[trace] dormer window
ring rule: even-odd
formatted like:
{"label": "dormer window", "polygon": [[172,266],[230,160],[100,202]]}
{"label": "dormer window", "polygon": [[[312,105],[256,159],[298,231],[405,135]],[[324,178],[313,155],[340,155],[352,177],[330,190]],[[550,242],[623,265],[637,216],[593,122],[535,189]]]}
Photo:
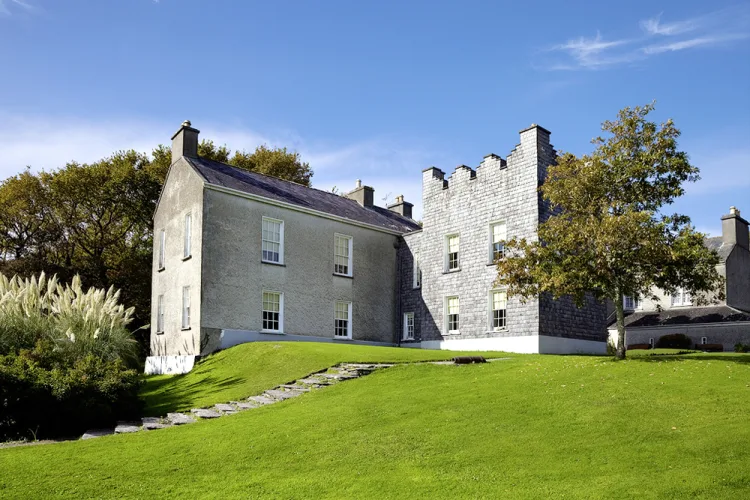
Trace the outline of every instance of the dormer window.
{"label": "dormer window", "polygon": [[671,306],[687,306],[692,305],[692,299],[690,293],[682,287],[678,287],[674,292],[671,297]]}

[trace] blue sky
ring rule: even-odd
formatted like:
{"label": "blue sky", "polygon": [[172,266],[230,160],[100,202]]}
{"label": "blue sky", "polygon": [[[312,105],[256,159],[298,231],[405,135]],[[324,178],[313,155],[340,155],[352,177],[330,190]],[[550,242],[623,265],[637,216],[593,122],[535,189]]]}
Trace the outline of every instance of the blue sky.
{"label": "blue sky", "polygon": [[434,165],[450,173],[459,163],[475,167],[488,152],[506,156],[518,141],[518,131],[534,122],[549,128],[556,148],[580,154],[588,151],[602,121],[613,117],[620,108],[657,100],[656,120],[672,117],[683,133],[680,143],[704,176],[674,208],[691,216],[697,228],[718,235],[721,216],[734,204],[750,215],[750,3],[714,1],[584,2],[399,2],[140,0],[103,1],[0,0],[0,176],[6,177],[30,165],[36,169],[57,167],[69,160],[92,161],[119,149],[134,148],[148,152],[157,143],[166,143],[182,121],[189,118],[205,137],[238,149],[252,149],[260,143],[296,148],[315,169],[314,186],[349,190],[357,178],[375,187],[378,203],[402,193],[420,209],[421,169]]}

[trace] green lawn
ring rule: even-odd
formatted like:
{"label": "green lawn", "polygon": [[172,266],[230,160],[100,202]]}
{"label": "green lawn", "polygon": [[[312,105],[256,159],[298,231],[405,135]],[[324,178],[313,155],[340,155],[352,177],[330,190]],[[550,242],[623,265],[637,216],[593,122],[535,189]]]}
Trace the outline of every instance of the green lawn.
{"label": "green lawn", "polygon": [[[732,498],[750,498],[750,355],[718,355],[640,357],[618,363],[602,357],[518,355],[495,363],[462,366],[402,365],[277,404],[179,428],[43,446],[0,449],[0,498],[403,498]],[[306,349],[283,354],[291,374],[307,359]],[[234,375],[214,357],[217,382]],[[269,346],[246,346],[248,356]]]}
{"label": "green lawn", "polygon": [[190,373],[180,376],[149,376],[141,395],[146,402],[145,414],[153,416],[161,416],[173,411],[183,411],[244,398],[259,394],[265,390],[343,362],[412,362],[450,359],[458,355],[482,355],[489,357],[510,356],[506,353],[488,352],[459,352],[323,343],[283,342],[259,342],[243,344],[217,353],[200,362]]}

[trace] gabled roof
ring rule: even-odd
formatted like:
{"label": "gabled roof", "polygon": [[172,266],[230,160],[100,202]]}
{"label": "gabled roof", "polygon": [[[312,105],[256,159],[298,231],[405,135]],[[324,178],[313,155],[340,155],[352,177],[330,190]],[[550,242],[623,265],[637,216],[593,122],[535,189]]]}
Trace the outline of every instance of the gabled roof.
{"label": "gabled roof", "polygon": [[625,316],[625,327],[647,327],[673,325],[724,322],[750,321],[750,314],[726,305],[678,308],[659,311],[637,311]]}
{"label": "gabled roof", "polygon": [[390,210],[376,206],[365,208],[355,201],[333,193],[308,187],[303,185],[254,172],[250,172],[219,162],[202,158],[183,157],[203,177],[208,184],[229,189],[279,202],[295,205],[303,209],[311,210],[350,220],[354,222],[378,227],[392,232],[405,233],[421,228],[415,221]]}

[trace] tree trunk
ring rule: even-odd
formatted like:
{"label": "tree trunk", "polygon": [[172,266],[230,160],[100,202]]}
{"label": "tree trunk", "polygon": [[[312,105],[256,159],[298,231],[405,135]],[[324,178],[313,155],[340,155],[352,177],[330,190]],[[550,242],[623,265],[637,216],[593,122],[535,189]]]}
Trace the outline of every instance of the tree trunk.
{"label": "tree trunk", "polygon": [[615,300],[614,298],[616,313],[616,321],[618,336],[616,352],[615,358],[618,360],[622,360],[626,358],[625,332],[624,317],[624,312],[623,293],[617,288]]}

